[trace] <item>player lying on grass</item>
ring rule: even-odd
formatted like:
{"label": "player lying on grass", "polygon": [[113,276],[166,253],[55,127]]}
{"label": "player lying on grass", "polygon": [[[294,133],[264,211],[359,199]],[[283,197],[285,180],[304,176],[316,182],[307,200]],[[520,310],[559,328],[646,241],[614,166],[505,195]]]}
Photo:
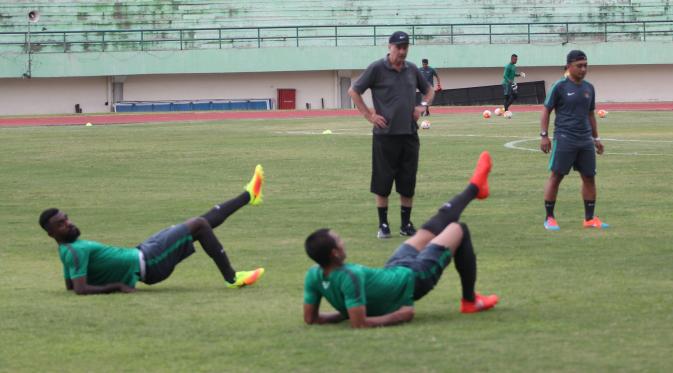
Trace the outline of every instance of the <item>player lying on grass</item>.
{"label": "player lying on grass", "polygon": [[[461,279],[462,289],[461,312],[470,313],[491,309],[499,301],[496,295],[484,296],[474,292],[477,272],[476,259],[467,225],[458,221],[463,210],[474,198],[485,199],[489,196],[488,177],[492,164],[489,152],[483,152],[467,188],[441,207],[435,216],[428,220],[416,234],[404,242],[395,252],[383,268],[370,268],[362,265],[345,263],[346,255],[343,241],[335,232],[328,229],[320,229],[308,236],[304,246],[309,257],[318,263],[307,272],[304,290],[304,319],[307,324],[317,324],[336,323],[349,318],[351,326],[355,328],[392,325],[412,320],[414,313],[413,304],[435,287],[452,256]],[[322,296],[339,312],[322,314],[319,309]]]}
{"label": "player lying on grass", "polygon": [[80,231],[69,219],[68,215],[58,209],[52,208],[43,211],[39,219],[39,224],[58,244],[59,255],[63,265],[66,288],[80,295],[119,292],[127,293],[135,291],[136,282],[140,280],[148,285],[160,282],[169,277],[178,263],[195,252],[193,241],[198,241],[209,256],[213,259],[230,288],[237,288],[253,284],[264,274],[264,269],[260,268],[250,271],[237,272],[233,269],[223,248],[212,230],[217,227],[229,216],[246,204],[257,205],[262,202],[262,189],[264,178],[262,166],[258,165],[251,180],[246,186],[244,192],[235,198],[218,205],[200,217],[196,217],[158,232],[134,248],[119,248],[106,245],[98,242],[79,239]]}

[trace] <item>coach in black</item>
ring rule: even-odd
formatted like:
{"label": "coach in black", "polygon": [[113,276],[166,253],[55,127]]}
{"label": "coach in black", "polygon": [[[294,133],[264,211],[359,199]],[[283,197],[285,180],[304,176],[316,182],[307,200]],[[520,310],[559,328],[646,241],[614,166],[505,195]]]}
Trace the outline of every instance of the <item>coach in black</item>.
{"label": "coach in black", "polygon": [[[401,214],[401,225],[400,234],[404,236],[412,236],[416,231],[410,219],[416,180],[420,144],[417,132],[417,120],[434,97],[434,93],[416,65],[406,60],[409,49],[409,35],[399,30],[389,37],[388,53],[385,57],[370,64],[348,91],[359,111],[373,126],[372,165],[371,192],[375,194],[379,218],[378,238],[389,238],[391,234],[387,218],[388,197],[395,181],[396,191],[400,194]],[[369,109],[363,100],[362,95],[367,89],[371,89],[374,110]],[[416,106],[416,93],[417,89],[424,95],[420,106]]]}

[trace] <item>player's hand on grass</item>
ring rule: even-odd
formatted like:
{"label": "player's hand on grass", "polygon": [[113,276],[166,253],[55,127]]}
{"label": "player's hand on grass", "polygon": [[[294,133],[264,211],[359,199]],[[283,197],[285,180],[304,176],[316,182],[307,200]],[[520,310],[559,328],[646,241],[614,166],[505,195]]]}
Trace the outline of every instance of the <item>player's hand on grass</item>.
{"label": "player's hand on grass", "polygon": [[376,127],[381,128],[388,128],[386,119],[382,116],[375,113],[370,112],[366,119]]}
{"label": "player's hand on grass", "polygon": [[410,320],[414,315],[414,307],[410,306],[402,306],[398,311],[400,315],[401,316],[406,320]]}
{"label": "player's hand on grass", "polygon": [[549,138],[550,137],[542,137],[540,143],[540,148],[544,153],[548,153],[551,149],[551,142]]}
{"label": "player's hand on grass", "polygon": [[602,155],[604,151],[604,146],[600,140],[595,140],[594,142],[596,149],[597,154]]}
{"label": "player's hand on grass", "polygon": [[127,293],[132,293],[136,291],[136,289],[127,285],[123,284],[121,284],[120,287],[120,292]]}

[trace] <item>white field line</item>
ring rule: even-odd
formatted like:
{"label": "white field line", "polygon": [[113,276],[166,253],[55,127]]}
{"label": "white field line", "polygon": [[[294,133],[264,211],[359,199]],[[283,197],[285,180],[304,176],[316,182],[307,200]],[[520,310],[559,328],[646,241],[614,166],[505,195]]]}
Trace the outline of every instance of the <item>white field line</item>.
{"label": "white field line", "polygon": [[[539,138],[522,138],[521,136],[509,135],[490,135],[468,134],[439,134],[438,137],[464,137],[487,138],[502,138],[509,139],[514,138],[519,140],[510,141],[504,144],[504,147],[510,149],[533,152],[540,152],[539,148],[530,148],[518,145],[526,142],[537,141]],[[615,142],[650,143],[656,143],[673,144],[673,140],[651,140],[629,139],[603,138],[602,141]],[[371,132],[353,132],[356,131],[361,131],[361,129],[355,129],[349,128],[347,129],[334,129],[330,135],[365,136],[372,136]],[[603,154],[610,155],[645,156],[673,156],[673,154],[630,152],[606,152]],[[275,134],[294,135],[323,135],[322,131],[318,130],[305,130],[303,131],[276,131]]]}
{"label": "white field line", "polygon": [[[540,152],[540,148],[529,148],[518,145],[525,142],[534,141],[538,141],[538,138],[528,138],[519,140],[511,141],[503,145],[510,149],[526,151],[535,152]],[[610,155],[616,155],[639,156],[673,156],[673,154],[652,153],[630,152],[606,152],[603,154]],[[640,142],[649,143],[673,143],[673,141],[661,140],[635,140],[613,139],[602,139],[602,141]]]}

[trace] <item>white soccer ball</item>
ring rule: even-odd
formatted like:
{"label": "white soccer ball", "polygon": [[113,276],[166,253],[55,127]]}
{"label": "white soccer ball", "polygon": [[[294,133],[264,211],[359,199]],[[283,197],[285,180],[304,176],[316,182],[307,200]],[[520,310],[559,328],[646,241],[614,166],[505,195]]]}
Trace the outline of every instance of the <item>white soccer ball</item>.
{"label": "white soccer ball", "polygon": [[495,115],[500,116],[503,114],[503,110],[499,107],[494,110]]}
{"label": "white soccer ball", "polygon": [[430,129],[431,125],[430,121],[428,120],[423,120],[420,125],[422,129]]}
{"label": "white soccer ball", "polygon": [[503,114],[505,118],[510,119],[512,118],[513,113],[510,111],[505,111],[504,114]]}
{"label": "white soccer ball", "polygon": [[487,119],[491,117],[492,114],[490,110],[485,110],[482,115],[483,117],[483,118]]}

